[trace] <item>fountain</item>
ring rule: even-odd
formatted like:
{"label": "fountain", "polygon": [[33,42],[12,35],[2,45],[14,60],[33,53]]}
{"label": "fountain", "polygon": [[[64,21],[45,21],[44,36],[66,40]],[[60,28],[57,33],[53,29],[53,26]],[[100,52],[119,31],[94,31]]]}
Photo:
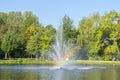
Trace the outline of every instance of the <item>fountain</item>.
{"label": "fountain", "polygon": [[55,40],[55,44],[53,44],[53,46],[52,53],[51,51],[49,56],[50,58],[51,59],[57,62],[56,65],[59,66],[63,63],[69,60],[69,57],[72,53],[71,49],[68,45],[68,44],[63,41],[63,27],[62,26],[58,27],[60,28],[57,32],[57,34]]}
{"label": "fountain", "polygon": [[[54,62],[55,60],[55,64],[54,69],[64,69],[71,70],[78,69],[82,70],[80,69],[84,70],[96,68],[96,67],[91,66],[93,67],[89,66],[80,66],[73,64],[69,64],[72,62],[70,61],[74,62],[76,60],[72,61],[70,58],[72,55],[73,57],[73,51],[76,49],[73,49],[73,47],[76,48],[74,47],[78,48],[75,46],[73,46],[73,43],[71,47],[70,48],[67,42],[66,44],[64,40],[63,39],[63,33],[64,35],[63,31],[63,27],[61,26],[60,26],[58,31],[57,32],[56,38],[55,39],[55,43],[53,44],[53,48],[51,52],[49,54],[49,58],[53,60]],[[100,66],[99,68],[101,68]]]}

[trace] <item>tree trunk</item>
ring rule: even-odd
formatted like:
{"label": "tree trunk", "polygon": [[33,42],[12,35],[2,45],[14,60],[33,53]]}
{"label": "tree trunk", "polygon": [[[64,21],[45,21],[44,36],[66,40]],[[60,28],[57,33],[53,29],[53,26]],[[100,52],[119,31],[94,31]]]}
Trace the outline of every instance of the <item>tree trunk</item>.
{"label": "tree trunk", "polygon": [[31,60],[32,58],[32,53],[31,55]]}
{"label": "tree trunk", "polygon": [[120,51],[118,47],[117,48],[118,54],[118,58],[120,58]]}
{"label": "tree trunk", "polygon": [[5,53],[5,59],[7,59],[7,57],[8,53]]}

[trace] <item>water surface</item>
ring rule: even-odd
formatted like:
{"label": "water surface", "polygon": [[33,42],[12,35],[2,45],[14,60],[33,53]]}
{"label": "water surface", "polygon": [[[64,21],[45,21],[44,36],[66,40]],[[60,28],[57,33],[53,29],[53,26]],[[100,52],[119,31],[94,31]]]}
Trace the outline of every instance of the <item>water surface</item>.
{"label": "water surface", "polygon": [[60,68],[58,67],[47,66],[31,65],[0,65],[0,80],[120,80],[120,66],[114,66],[116,65],[110,66],[88,66],[74,65],[64,66]]}

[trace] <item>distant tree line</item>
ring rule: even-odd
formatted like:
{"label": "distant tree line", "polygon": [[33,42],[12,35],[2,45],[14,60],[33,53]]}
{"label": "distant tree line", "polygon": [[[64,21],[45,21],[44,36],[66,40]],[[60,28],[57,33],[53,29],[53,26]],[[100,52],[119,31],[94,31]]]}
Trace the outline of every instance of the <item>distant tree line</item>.
{"label": "distant tree line", "polygon": [[[90,16],[86,17],[83,17],[80,21],[78,26],[74,26],[73,21],[70,17],[66,15],[62,18],[62,22],[61,25],[57,25],[63,27],[63,41],[69,45],[74,44],[73,47],[77,47],[78,52],[74,51],[73,50],[73,55],[81,54],[82,49],[83,50],[86,52],[82,53],[83,54],[84,54],[89,58],[87,59],[96,60],[110,60],[114,58],[120,58],[120,23],[119,16],[120,14],[115,11],[110,11],[110,12],[103,15],[99,15],[99,13],[95,13]],[[45,59],[48,51],[50,51],[52,48],[52,44],[54,44],[55,40],[56,32],[57,34],[57,29],[51,24],[45,26],[40,23],[38,18],[36,15],[29,11],[27,11],[23,13],[19,12],[13,12],[15,11],[7,13],[1,12],[0,13],[0,55],[1,59],[2,57],[6,59],[9,58],[30,58],[34,57],[39,54],[39,57],[40,55],[41,59]]]}

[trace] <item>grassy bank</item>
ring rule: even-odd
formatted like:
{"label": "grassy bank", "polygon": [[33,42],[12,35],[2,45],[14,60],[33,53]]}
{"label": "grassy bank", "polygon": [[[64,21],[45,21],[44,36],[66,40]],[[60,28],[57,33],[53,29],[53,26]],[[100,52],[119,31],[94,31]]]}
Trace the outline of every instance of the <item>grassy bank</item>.
{"label": "grassy bank", "polygon": [[120,61],[98,61],[86,60],[77,60],[74,62],[75,61],[71,62],[77,64],[90,65],[120,65]]}
{"label": "grassy bank", "polygon": [[[51,61],[47,61],[32,59],[11,59],[9,60],[0,60],[0,65],[8,65],[21,64],[27,64],[25,65],[30,64],[46,65],[54,65],[54,64],[59,62]],[[87,65],[120,65],[120,61],[98,61],[84,60],[77,60],[73,61],[68,61],[67,63],[79,64],[78,65],[80,64]]]}
{"label": "grassy bank", "polygon": [[46,65],[53,65],[55,63],[51,61],[46,61],[33,59],[10,59],[8,60],[0,60],[0,65],[8,65],[21,64],[27,64],[25,65],[29,64],[33,64]]}

